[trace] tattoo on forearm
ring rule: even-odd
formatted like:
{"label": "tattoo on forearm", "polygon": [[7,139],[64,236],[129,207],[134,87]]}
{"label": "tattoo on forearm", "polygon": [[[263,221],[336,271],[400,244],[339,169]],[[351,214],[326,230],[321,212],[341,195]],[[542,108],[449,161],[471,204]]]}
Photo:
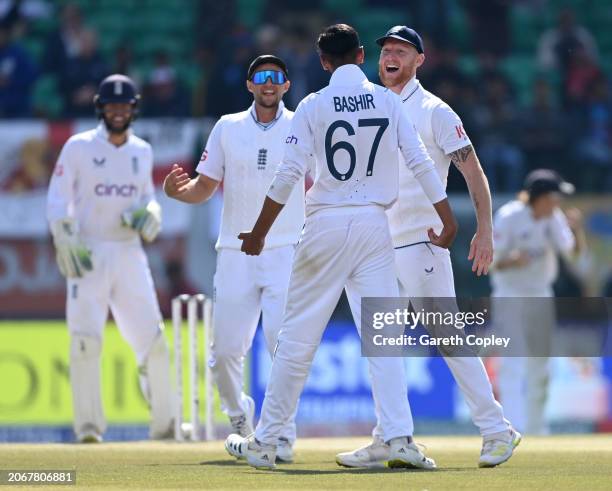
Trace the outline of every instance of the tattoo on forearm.
{"label": "tattoo on forearm", "polygon": [[469,156],[473,151],[472,145],[468,145],[461,148],[449,154],[454,165],[461,171],[461,164],[465,162]]}

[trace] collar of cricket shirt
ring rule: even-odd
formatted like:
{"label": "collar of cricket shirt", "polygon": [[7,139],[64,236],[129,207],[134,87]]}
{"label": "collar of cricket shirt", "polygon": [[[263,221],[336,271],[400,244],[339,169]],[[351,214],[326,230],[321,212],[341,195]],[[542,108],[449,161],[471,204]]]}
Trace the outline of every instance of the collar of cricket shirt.
{"label": "collar of cricket shirt", "polygon": [[[109,133],[104,122],[102,121],[101,120],[96,129],[96,134],[97,136],[105,141],[110,143],[109,138]],[[127,132],[127,139],[129,140],[130,136],[132,136],[132,129],[128,127]]]}
{"label": "collar of cricket shirt", "polygon": [[362,84],[362,83],[367,81],[367,78],[362,70],[356,64],[346,64],[348,65],[343,65],[334,70],[331,76],[329,84],[331,86],[350,86]]}
{"label": "collar of cricket shirt", "polygon": [[413,77],[412,79],[408,81],[404,87],[399,95],[402,101],[405,102],[411,98],[420,86],[420,84],[417,78]]}
{"label": "collar of cricket shirt", "polygon": [[285,107],[282,99],[279,103],[278,109],[275,118],[271,121],[267,123],[263,123],[258,121],[256,112],[255,107],[255,102],[253,102],[249,110],[251,116],[256,125],[264,131],[266,131],[273,127],[282,115]]}

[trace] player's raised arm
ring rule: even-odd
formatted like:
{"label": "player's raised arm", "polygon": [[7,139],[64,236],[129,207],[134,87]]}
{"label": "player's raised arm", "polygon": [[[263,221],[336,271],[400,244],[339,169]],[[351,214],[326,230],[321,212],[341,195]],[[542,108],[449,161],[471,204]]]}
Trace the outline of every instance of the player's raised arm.
{"label": "player's raised arm", "polygon": [[399,114],[398,127],[398,134],[400,149],[407,165],[411,170],[434,207],[444,227],[438,236],[431,227],[428,231],[428,235],[432,244],[445,248],[449,248],[457,233],[458,226],[448,201],[444,186],[436,170],[433,162],[427,152],[412,122],[401,109],[398,99],[397,108]]}
{"label": "player's raised arm", "polygon": [[201,203],[210,199],[218,187],[220,182],[202,174],[192,179],[186,171],[178,164],[174,164],[171,171],[164,180],[163,188],[166,195],[171,198],[190,204],[196,204]]}
{"label": "player's raised arm", "polygon": [[225,170],[225,153],[223,145],[223,127],[226,119],[221,118],[214,126],[209,135],[204,152],[203,152],[196,170],[199,175],[195,178],[191,178],[187,172],[178,164],[174,164],[170,172],[165,178],[163,186],[165,194],[174,199],[191,204],[197,204],[209,200],[217,189],[224,176]]}

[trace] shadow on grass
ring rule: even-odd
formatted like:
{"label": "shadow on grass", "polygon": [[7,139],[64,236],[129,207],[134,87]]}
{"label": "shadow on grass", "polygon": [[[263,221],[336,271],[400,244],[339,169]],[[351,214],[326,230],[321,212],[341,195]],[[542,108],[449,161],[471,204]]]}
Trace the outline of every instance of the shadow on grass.
{"label": "shadow on grass", "polygon": [[404,473],[408,474],[415,473],[430,473],[434,474],[446,472],[474,472],[477,468],[455,467],[447,467],[434,470],[414,469],[390,469],[386,468],[374,469],[355,469],[339,467],[333,470],[311,469],[302,469],[290,468],[283,466],[277,466],[275,470],[269,471],[252,469],[251,473],[258,474],[265,472],[281,473],[289,475],[324,475],[347,474],[361,475],[380,474],[393,474]]}

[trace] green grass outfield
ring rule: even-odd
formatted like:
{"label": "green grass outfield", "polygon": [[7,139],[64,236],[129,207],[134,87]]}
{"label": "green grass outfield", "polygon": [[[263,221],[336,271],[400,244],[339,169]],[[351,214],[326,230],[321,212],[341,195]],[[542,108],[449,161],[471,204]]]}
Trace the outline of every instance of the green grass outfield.
{"label": "green grass outfield", "polygon": [[348,450],[367,442],[367,438],[320,438],[299,440],[296,447],[296,463],[277,467],[276,471],[258,471],[226,455],[221,441],[207,443],[141,442],[92,445],[57,444],[0,444],[0,469],[46,469],[61,470],[76,469],[78,486],[92,488],[167,489],[173,488],[238,489],[420,489],[552,490],[557,491],[569,489],[592,490],[612,489],[612,435],[526,437],[510,461],[495,469],[478,469],[476,465],[481,440],[476,437],[422,437],[418,440],[427,445],[429,455],[437,459],[438,471],[378,470],[357,470],[341,468],[334,463],[335,452]]}

